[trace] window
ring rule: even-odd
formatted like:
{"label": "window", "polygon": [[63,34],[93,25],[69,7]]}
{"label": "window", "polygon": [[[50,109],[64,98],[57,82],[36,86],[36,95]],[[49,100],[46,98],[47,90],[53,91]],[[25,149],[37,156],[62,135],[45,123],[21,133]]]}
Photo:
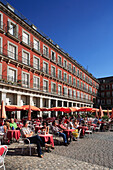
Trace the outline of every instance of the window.
{"label": "window", "polygon": [[58,95],[62,95],[62,86],[60,85],[58,85]]}
{"label": "window", "polygon": [[80,72],[80,77],[82,80],[82,72]]}
{"label": "window", "polygon": [[64,96],[67,96],[68,95],[67,91],[67,87],[64,86],[63,88],[63,92]]}
{"label": "window", "polygon": [[64,81],[67,82],[67,73],[64,72]]}
{"label": "window", "polygon": [[76,72],[76,68],[77,67],[73,66],[73,71],[74,75]]}
{"label": "window", "polygon": [[109,97],[110,97],[110,92],[106,92],[106,96]]}
{"label": "window", "polygon": [[113,88],[113,83],[112,85],[112,90]]}
{"label": "window", "polygon": [[29,73],[23,72],[22,73],[22,85],[25,87],[29,87],[30,78]]}
{"label": "window", "polygon": [[44,61],[43,62],[43,72],[47,74],[48,74],[48,63]]}
{"label": "window", "polygon": [[52,93],[56,93],[56,84],[52,82],[51,83],[51,91]]}
{"label": "window", "polygon": [[40,44],[39,40],[38,40],[34,38],[34,49],[38,51],[40,51]]}
{"label": "window", "polygon": [[86,90],[86,84],[84,82],[84,90]]}
{"label": "window", "polygon": [[18,37],[18,25],[9,19],[8,20],[8,32],[15,37],[19,38]]}
{"label": "window", "polygon": [[81,99],[83,99],[83,92],[81,92]]}
{"label": "window", "polygon": [[85,74],[83,74],[83,80],[85,80]]}
{"label": "window", "polygon": [[47,57],[49,57],[49,51],[47,46],[43,45],[43,54]]}
{"label": "window", "polygon": [[70,72],[72,70],[71,65],[71,63],[68,63],[68,68]]}
{"label": "window", "polygon": [[8,56],[13,59],[16,60],[17,58],[17,46],[14,44],[8,41]]}
{"label": "window", "polygon": [[62,65],[62,60],[61,56],[58,55],[58,64],[61,65]]}
{"label": "window", "polygon": [[40,78],[36,76],[33,76],[33,87],[37,89],[40,89]]}
{"label": "window", "polygon": [[86,83],[86,89],[88,92],[88,85]]}
{"label": "window", "polygon": [[2,79],[2,63],[0,63],[0,79]]}
{"label": "window", "polygon": [[77,97],[80,98],[80,93],[81,92],[77,91]]}
{"label": "window", "polygon": [[56,56],[55,52],[51,50],[51,59],[54,61],[56,61]]}
{"label": "window", "polygon": [[24,50],[22,52],[22,62],[27,65],[30,65],[30,53]]}
{"label": "window", "polygon": [[101,100],[101,104],[105,104],[105,100]]}
{"label": "window", "polygon": [[110,85],[106,85],[106,89],[110,89]]}
{"label": "window", "polygon": [[81,80],[81,87],[83,90],[83,82]]}
{"label": "window", "polygon": [[76,98],[76,90],[73,90],[73,97]]}
{"label": "window", "polygon": [[101,90],[104,90],[105,88],[105,86],[103,85],[101,85]]}
{"label": "window", "polygon": [[[89,95],[89,99],[91,102],[91,95]],[[99,102],[100,104],[100,101]]]}
{"label": "window", "polygon": [[40,70],[40,60],[37,56],[33,56],[33,64],[34,68]]}
{"label": "window", "polygon": [[92,87],[89,86],[89,92],[92,93]]}
{"label": "window", "polygon": [[17,76],[17,70],[15,68],[9,67],[8,68],[8,77],[7,77],[9,81],[16,82]]}
{"label": "window", "polygon": [[76,86],[76,78],[73,77],[73,85]]}
{"label": "window", "polygon": [[3,29],[3,15],[4,14],[0,13],[0,28]]}
{"label": "window", "polygon": [[67,68],[67,62],[64,58],[64,67]]}
{"label": "window", "polygon": [[0,54],[2,54],[2,45],[3,47],[2,42],[2,37],[0,37]]}
{"label": "window", "polygon": [[56,68],[53,66],[51,66],[51,75],[54,77],[56,77]]}
{"label": "window", "polygon": [[62,80],[62,70],[58,69],[58,79]]}
{"label": "window", "polygon": [[79,87],[79,80],[77,80],[77,87]]}
{"label": "window", "polygon": [[43,80],[43,90],[47,92],[48,92],[48,80]]}
{"label": "window", "polygon": [[69,96],[70,97],[72,97],[72,89],[69,88],[68,90]]}
{"label": "window", "polygon": [[77,69],[77,76],[79,76],[79,69]]}
{"label": "window", "polygon": [[72,84],[72,79],[71,75],[67,76],[69,77],[69,84]]}
{"label": "window", "polygon": [[103,91],[101,94],[101,97],[104,97],[105,95],[105,93]]}
{"label": "window", "polygon": [[88,95],[86,95],[86,100],[88,100]]}
{"label": "window", "polygon": [[111,99],[107,99],[107,104],[111,104]]}
{"label": "window", "polygon": [[23,30],[23,32],[22,41],[28,45],[30,45],[30,34],[27,32]]}

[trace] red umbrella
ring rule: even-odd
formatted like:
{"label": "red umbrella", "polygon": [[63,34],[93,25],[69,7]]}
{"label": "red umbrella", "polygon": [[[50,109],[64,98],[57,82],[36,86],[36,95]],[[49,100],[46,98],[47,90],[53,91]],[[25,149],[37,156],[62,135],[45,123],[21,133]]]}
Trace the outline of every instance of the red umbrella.
{"label": "red umbrella", "polygon": [[74,112],[78,110],[78,108],[74,107],[54,107],[47,110],[48,111],[59,111],[67,113]]}
{"label": "red umbrella", "polygon": [[25,110],[29,110],[29,106],[31,110],[36,111],[40,111],[40,109],[38,107],[30,105],[25,105],[21,107],[23,108],[21,109]]}
{"label": "red umbrella", "polygon": [[28,118],[28,120],[31,120],[31,105],[29,105]]}
{"label": "red umbrella", "polygon": [[88,112],[91,112],[93,109],[94,108],[86,107],[81,107],[81,108],[76,111]]}
{"label": "red umbrella", "polygon": [[100,105],[99,112],[99,116],[101,119],[104,115],[103,111],[101,106]]}
{"label": "red umbrella", "polygon": [[23,107],[22,106],[10,105],[6,105],[5,108],[6,111],[18,111],[23,110]]}
{"label": "red umbrella", "polygon": [[1,113],[0,118],[5,119],[6,119],[6,117],[5,106],[3,101],[2,99],[1,108]]}
{"label": "red umbrella", "polygon": [[48,108],[40,108],[40,111],[49,111]]}

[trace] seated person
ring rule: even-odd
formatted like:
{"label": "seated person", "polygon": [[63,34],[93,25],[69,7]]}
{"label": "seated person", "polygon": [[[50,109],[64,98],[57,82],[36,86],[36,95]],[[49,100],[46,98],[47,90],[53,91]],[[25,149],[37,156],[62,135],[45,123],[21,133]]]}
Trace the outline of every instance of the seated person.
{"label": "seated person", "polygon": [[71,129],[75,129],[73,123],[73,119],[71,117],[70,122],[68,119],[67,121],[67,128],[69,129],[70,128]]}
{"label": "seated person", "polygon": [[59,124],[58,127],[63,130],[64,130],[68,129],[62,124],[62,120],[59,120]]}
{"label": "seated person", "polygon": [[75,129],[79,127],[79,123],[77,119],[75,119],[73,125]]}
{"label": "seated person", "polygon": [[11,118],[10,128],[12,129],[12,126],[15,130],[17,128],[17,124],[15,123],[13,118]]}
{"label": "seated person", "polygon": [[[45,147],[43,146],[48,147],[52,145],[46,144],[45,143],[45,142],[41,140],[43,139],[39,138],[41,137],[37,135],[33,136],[33,131],[30,130],[30,128],[28,128],[28,124],[26,120],[23,122],[24,127],[21,129],[22,133],[22,136],[29,139],[30,140],[30,144],[31,143],[37,144],[37,152],[39,157],[43,158],[41,147],[41,146]],[[26,141],[25,139],[25,143],[28,143],[27,139]]]}
{"label": "seated person", "polygon": [[45,133],[45,134],[49,134],[49,127],[47,122],[45,120],[42,124],[43,126],[42,131],[46,132]]}
{"label": "seated person", "polygon": [[63,129],[62,131],[58,126],[57,128],[56,123],[57,122],[53,121],[52,126],[52,130],[54,134],[58,134],[63,137],[65,147],[66,145],[67,147],[68,143],[67,141],[68,141],[65,133],[63,133]]}

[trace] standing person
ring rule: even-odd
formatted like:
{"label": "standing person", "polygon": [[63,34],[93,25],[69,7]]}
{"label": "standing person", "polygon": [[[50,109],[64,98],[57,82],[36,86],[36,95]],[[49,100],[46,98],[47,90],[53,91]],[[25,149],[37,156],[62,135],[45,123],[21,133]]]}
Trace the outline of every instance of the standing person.
{"label": "standing person", "polygon": [[[37,135],[33,136],[33,131],[30,130],[30,128],[28,128],[28,122],[26,120],[23,122],[24,126],[21,130],[22,132],[22,136],[29,139],[30,140],[30,144],[31,143],[37,144],[37,152],[39,157],[43,158],[41,147],[41,146],[45,147],[43,146],[48,147],[52,145],[46,144],[45,145],[45,141],[44,143],[41,138]],[[26,139],[25,141],[26,145],[28,142]]]}

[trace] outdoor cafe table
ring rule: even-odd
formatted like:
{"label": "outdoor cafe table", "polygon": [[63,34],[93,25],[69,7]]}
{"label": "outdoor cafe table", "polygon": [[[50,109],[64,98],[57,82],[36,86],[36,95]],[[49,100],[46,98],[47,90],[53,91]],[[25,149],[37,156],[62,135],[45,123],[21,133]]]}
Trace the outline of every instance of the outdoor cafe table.
{"label": "outdoor cafe table", "polygon": [[8,140],[11,141],[13,137],[14,138],[17,140],[19,139],[21,134],[20,135],[20,130],[8,130],[7,135]]}
{"label": "outdoor cafe table", "polygon": [[50,143],[52,146],[53,147],[54,147],[54,143],[53,136],[52,134],[38,134],[40,137],[44,139],[45,143],[50,142]]}
{"label": "outdoor cafe table", "polygon": [[79,126],[78,128],[79,130],[82,129],[81,135],[84,136],[85,134],[85,130],[88,130],[88,127],[86,126]]}
{"label": "outdoor cafe table", "polygon": [[67,135],[67,137],[68,139],[71,135],[74,130],[75,132],[75,129],[67,129],[62,131]]}

